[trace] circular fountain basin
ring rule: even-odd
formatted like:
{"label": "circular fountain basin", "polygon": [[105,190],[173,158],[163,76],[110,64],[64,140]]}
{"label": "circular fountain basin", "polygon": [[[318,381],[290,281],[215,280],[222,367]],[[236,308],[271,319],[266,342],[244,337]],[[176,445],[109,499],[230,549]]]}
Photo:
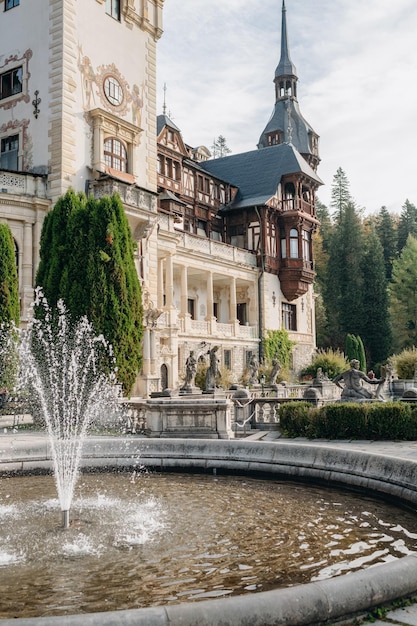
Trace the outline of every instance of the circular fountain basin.
{"label": "circular fountain basin", "polygon": [[[253,474],[260,473],[299,480],[312,480],[332,485],[342,485],[375,493],[416,507],[417,464],[410,460],[322,445],[280,442],[165,440],[99,437],[87,439],[84,446],[83,465],[97,469],[136,467],[140,464],[163,471],[197,469],[212,474],[218,471]],[[1,624],[32,624],[87,625],[99,623],[104,626],[112,624],[157,626],[174,625],[226,625],[311,624],[333,620],[367,611],[374,606],[414,593],[417,589],[417,557],[413,554],[378,566],[329,579],[294,585],[293,587],[224,598],[146,608],[67,616],[2,620]],[[0,438],[1,464],[2,470],[24,472],[49,469],[51,464],[48,443],[44,437],[15,435]]]}

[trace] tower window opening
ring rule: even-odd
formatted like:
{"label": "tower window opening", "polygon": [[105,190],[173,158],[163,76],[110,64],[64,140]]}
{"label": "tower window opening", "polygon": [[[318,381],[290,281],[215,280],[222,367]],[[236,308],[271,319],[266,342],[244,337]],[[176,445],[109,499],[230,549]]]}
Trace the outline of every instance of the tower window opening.
{"label": "tower window opening", "polygon": [[127,152],[125,147],[120,140],[114,138],[110,138],[105,140],[104,145],[104,160],[106,165],[115,169],[122,172],[127,172]]}
{"label": "tower window opening", "polygon": [[119,21],[120,21],[120,0],[106,0],[106,13],[115,19]]}

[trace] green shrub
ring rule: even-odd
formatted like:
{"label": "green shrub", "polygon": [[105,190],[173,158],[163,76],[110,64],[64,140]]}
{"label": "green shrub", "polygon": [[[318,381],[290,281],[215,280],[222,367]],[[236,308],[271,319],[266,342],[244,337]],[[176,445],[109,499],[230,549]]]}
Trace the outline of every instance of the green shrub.
{"label": "green shrub", "polygon": [[411,406],[403,402],[390,402],[388,403],[375,403],[368,405],[367,426],[368,438],[373,439],[387,439],[410,440],[417,439],[417,410],[413,411]]}
{"label": "green shrub", "polygon": [[320,408],[314,424],[314,433],[317,438],[342,439],[362,438],[366,430],[366,409],[367,405],[363,403],[357,403],[349,402],[347,403],[337,403],[326,405]]}
{"label": "green shrub", "polygon": [[343,353],[339,350],[330,349],[326,350],[320,349],[313,358],[312,363],[301,371],[301,376],[311,376],[314,378],[319,367],[331,380],[338,374],[349,368],[349,365]]}
{"label": "green shrub", "polygon": [[310,403],[301,401],[295,401],[281,404],[279,413],[280,417],[280,426],[282,430],[288,437],[309,436],[310,427],[312,419],[311,413],[314,409]]}
{"label": "green shrub", "polygon": [[311,438],[342,439],[404,440],[417,440],[417,405],[408,404],[403,402],[393,402],[357,403],[353,402],[328,404],[318,409],[305,402],[292,402],[283,404],[280,409],[280,423],[283,434],[292,437],[305,436]]}
{"label": "green shrub", "polygon": [[417,350],[414,346],[413,348],[406,349],[397,355],[390,357],[389,362],[390,364],[395,370],[397,372],[398,378],[408,380],[413,379],[417,363]]}

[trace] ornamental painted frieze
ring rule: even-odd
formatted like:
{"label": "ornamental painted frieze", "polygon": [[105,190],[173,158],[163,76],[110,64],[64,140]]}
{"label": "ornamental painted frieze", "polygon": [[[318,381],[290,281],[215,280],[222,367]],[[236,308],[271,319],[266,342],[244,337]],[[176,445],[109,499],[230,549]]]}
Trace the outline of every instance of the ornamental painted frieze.
{"label": "ornamental painted frieze", "polygon": [[86,112],[98,106],[113,114],[126,117],[130,114],[132,123],[140,128],[143,103],[144,84],[139,87],[136,83],[131,88],[125,78],[114,64],[104,65],[94,68],[88,56],[83,55],[82,46],[78,45],[78,67],[81,75],[82,85],[83,108]]}

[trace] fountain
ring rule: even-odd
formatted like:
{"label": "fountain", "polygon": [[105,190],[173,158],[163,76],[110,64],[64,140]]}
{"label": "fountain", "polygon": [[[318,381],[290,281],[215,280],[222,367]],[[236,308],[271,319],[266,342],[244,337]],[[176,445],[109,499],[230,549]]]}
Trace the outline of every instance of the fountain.
{"label": "fountain", "polygon": [[70,522],[70,509],[80,461],[82,448],[88,427],[96,418],[100,418],[105,407],[106,413],[117,412],[114,374],[103,371],[103,364],[111,362],[112,353],[103,336],[95,336],[90,322],[85,316],[73,324],[63,302],[59,301],[54,309],[50,308],[42,290],[37,288],[31,318],[26,330],[22,333],[21,350],[21,368],[20,385],[25,392],[30,394],[30,404],[45,422],[51,446],[55,479],[62,515],[62,526],[68,529]]}
{"label": "fountain", "polygon": [[[80,524],[92,525],[94,535],[103,536],[99,521],[76,520],[70,525],[70,512],[80,466],[93,470],[130,468],[136,473],[139,457],[145,466],[158,470],[204,471],[215,478],[220,472],[265,475],[348,486],[367,491],[374,491],[417,507],[417,464],[411,460],[316,444],[215,439],[149,439],[138,437],[86,437],[89,425],[104,414],[118,409],[113,376],[103,375],[102,360],[108,349],[102,337],[94,337],[91,325],[84,318],[73,328],[62,302],[53,314],[41,293],[37,291],[35,303],[42,313],[32,320],[22,339],[22,384],[32,393],[31,404],[43,415],[49,437],[14,434],[0,439],[0,466],[2,475],[49,469],[52,462],[68,547],[71,553],[85,549],[70,539]],[[271,590],[269,576],[265,578],[265,591],[254,589],[248,580],[243,595],[219,598],[224,588],[214,587],[214,595],[205,596],[203,591],[198,602],[183,602],[172,606],[164,603],[169,592],[161,596],[155,606],[122,610],[116,618],[111,611],[126,608],[117,602],[109,613],[71,615],[70,623],[75,625],[120,623],[150,626],[154,624],[221,624],[237,625],[261,623],[266,626],[278,623],[307,624],[331,621],[413,593],[417,590],[417,557],[413,542],[399,552],[404,556],[371,568],[324,580],[296,581],[293,587]],[[62,583],[66,592],[81,575],[65,571],[53,577],[42,588]],[[240,534],[263,533],[263,516],[252,522],[250,517]],[[181,542],[167,534],[157,540],[175,550],[183,544],[187,547],[190,531]],[[105,584],[109,567],[119,568],[112,560],[103,568],[99,560],[96,577]],[[192,513],[199,512],[201,522],[191,523],[191,531],[197,534],[205,519],[199,503],[193,503]],[[141,579],[127,570],[120,584],[131,582],[140,587]],[[58,535],[52,526],[46,533],[46,552]],[[196,553],[201,567],[214,555],[198,549]],[[28,525],[22,535],[30,542],[39,530]],[[221,508],[228,513],[237,490],[233,489]],[[256,488],[249,501],[258,503],[254,512],[259,513],[259,492]],[[117,510],[122,519],[127,517],[127,506],[118,503]],[[43,624],[44,616],[34,620],[23,618],[22,623]],[[267,526],[274,530],[274,518],[281,514],[278,506]],[[121,549],[131,551],[131,541],[123,540]],[[169,552],[158,557],[164,569],[164,559],[172,560]],[[156,528],[165,529],[164,520],[156,517]],[[217,533],[212,543],[215,547],[222,539],[222,533]],[[62,616],[47,618],[49,623],[59,624]],[[242,573],[245,580],[247,563],[239,561]],[[174,481],[169,490],[175,496],[178,482]],[[184,507],[180,505],[178,518],[180,526]],[[55,566],[57,561],[52,554],[49,562]],[[252,510],[249,504],[243,507],[244,512]],[[199,592],[192,589],[188,599]],[[397,532],[390,522],[390,533]],[[33,508],[39,506],[35,495]],[[235,526],[233,520],[223,526]],[[103,605],[96,605],[99,611],[103,611]],[[100,514],[104,522],[108,514]],[[135,553],[133,561],[141,561]],[[188,487],[182,490],[188,497]],[[13,513],[6,507],[6,515]],[[302,543],[298,551],[306,549]]]}

